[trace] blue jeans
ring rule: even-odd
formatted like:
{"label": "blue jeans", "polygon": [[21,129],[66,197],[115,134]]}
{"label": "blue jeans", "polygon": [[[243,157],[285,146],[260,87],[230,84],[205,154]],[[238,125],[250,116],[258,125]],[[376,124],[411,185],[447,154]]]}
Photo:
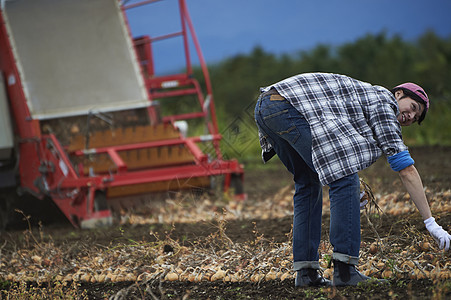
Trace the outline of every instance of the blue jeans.
{"label": "blue jeans", "polygon": [[[258,128],[266,137],[285,166],[293,175],[295,185],[293,227],[293,250],[294,270],[309,268],[319,269],[319,256],[318,251],[321,235],[322,209],[322,187],[312,161],[312,139],[309,124],[301,114],[285,99],[271,100],[271,96],[263,94],[258,100],[255,110],[255,118]],[[357,264],[360,245],[359,179],[357,173],[338,180],[330,184],[330,204],[331,209],[330,228],[330,241],[334,248],[333,258],[342,261],[353,264]]]}

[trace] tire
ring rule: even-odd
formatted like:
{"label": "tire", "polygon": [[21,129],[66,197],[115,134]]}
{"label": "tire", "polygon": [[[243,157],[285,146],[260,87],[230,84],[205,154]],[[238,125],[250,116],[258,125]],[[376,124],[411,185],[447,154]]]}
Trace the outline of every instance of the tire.
{"label": "tire", "polygon": [[6,188],[0,190],[0,230],[5,230],[10,222],[12,213],[11,211],[12,207],[12,203],[14,202],[17,197],[17,195],[14,188]]}
{"label": "tire", "polygon": [[100,211],[107,210],[109,209],[107,201],[105,192],[101,191],[97,191],[95,192],[94,201],[94,211]]}
{"label": "tire", "polygon": [[231,173],[230,187],[234,192],[235,195],[239,195],[244,193],[244,188],[242,178],[242,174],[234,173],[232,175]]}

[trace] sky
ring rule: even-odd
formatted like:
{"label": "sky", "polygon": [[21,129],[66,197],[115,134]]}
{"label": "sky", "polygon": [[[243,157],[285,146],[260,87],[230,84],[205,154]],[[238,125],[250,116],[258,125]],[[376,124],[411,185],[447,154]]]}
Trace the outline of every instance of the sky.
{"label": "sky", "polygon": [[[442,38],[451,38],[451,0],[185,0],[206,62],[210,65],[233,56],[250,53],[257,45],[266,51],[275,54],[295,54],[303,50],[309,50],[320,44],[335,46],[354,41],[368,34],[376,34],[384,32],[390,37],[396,34],[408,41],[413,41],[428,30],[432,30]],[[164,0],[151,4],[126,10],[132,34],[138,36],[147,34],[153,37],[181,31],[177,0]],[[184,68],[184,57],[181,37],[155,42],[152,47],[157,74]],[[126,5],[142,1],[125,1]],[[193,64],[199,63],[193,54]]]}

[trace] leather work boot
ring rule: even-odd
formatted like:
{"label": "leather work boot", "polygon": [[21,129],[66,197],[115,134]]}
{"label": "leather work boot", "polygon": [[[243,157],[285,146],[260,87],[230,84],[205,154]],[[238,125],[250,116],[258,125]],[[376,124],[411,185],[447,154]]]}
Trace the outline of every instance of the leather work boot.
{"label": "leather work boot", "polygon": [[[343,262],[337,260],[333,260],[334,266],[333,286],[356,286],[359,282],[363,282],[372,278],[366,276],[355,269],[355,266],[351,264],[347,264]],[[376,282],[381,283],[387,282],[388,281],[379,278]]]}
{"label": "leather work boot", "polygon": [[332,284],[331,280],[326,279],[319,274],[317,269],[310,268],[306,268],[298,271],[297,274],[295,281],[295,286],[331,286]]}

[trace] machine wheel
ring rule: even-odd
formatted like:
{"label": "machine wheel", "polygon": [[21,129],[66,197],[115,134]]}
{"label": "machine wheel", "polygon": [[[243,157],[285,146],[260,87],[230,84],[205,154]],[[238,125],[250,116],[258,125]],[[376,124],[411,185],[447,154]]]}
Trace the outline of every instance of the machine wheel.
{"label": "machine wheel", "polygon": [[234,191],[232,192],[236,195],[243,194],[244,192],[244,188],[242,178],[242,174],[234,173],[231,174],[230,182],[230,186],[229,188]]}
{"label": "machine wheel", "polygon": [[107,210],[109,209],[105,192],[101,191],[97,191],[95,192],[94,201],[94,211],[98,211]]}
{"label": "machine wheel", "polygon": [[111,226],[113,222],[113,218],[107,202],[106,194],[102,191],[95,191],[94,198],[93,208],[94,212],[108,211],[108,214],[100,216],[96,216],[85,219],[81,219],[79,223],[80,228],[84,229],[88,229]]}
{"label": "machine wheel", "polygon": [[9,202],[2,198],[0,200],[0,230],[4,230],[6,227],[8,223],[9,219]]}
{"label": "machine wheel", "polygon": [[15,193],[15,189],[11,188],[6,188],[8,189],[4,189],[0,190],[0,230],[4,230],[7,226],[11,220],[11,210],[12,204],[15,199],[17,196]]}

